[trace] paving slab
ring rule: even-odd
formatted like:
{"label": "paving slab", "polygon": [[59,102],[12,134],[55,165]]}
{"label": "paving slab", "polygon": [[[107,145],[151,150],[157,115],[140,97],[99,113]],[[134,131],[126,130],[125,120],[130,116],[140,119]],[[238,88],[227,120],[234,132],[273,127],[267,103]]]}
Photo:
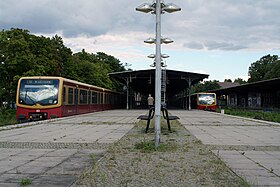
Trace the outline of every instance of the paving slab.
{"label": "paving slab", "polygon": [[280,186],[280,123],[272,123],[263,121],[225,115],[210,112],[194,110],[190,111],[174,111],[170,111],[172,115],[176,115],[180,117],[180,122],[195,136],[203,142],[201,143],[214,147],[220,147],[211,151],[219,157],[219,158],[225,162],[227,166],[253,186]]}
{"label": "paving slab", "polygon": [[25,128],[6,128],[0,132],[0,186],[20,186],[21,179],[28,179],[32,182],[30,186],[69,186],[88,168],[90,168],[92,163],[100,159],[105,153],[109,145],[117,141],[130,130],[131,130],[137,121],[137,116],[147,113],[143,111],[111,110],[113,111],[107,111],[88,114],[72,117],[63,118],[55,120],[48,120],[44,122],[36,123],[30,123],[20,126]]}

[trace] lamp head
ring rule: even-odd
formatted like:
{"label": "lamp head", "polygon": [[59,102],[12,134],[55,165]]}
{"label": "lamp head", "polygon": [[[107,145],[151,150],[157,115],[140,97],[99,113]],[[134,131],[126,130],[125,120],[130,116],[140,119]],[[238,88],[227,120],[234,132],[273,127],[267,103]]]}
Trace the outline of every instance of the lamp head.
{"label": "lamp head", "polygon": [[136,10],[141,12],[148,13],[154,11],[155,11],[155,9],[152,4],[148,3],[145,3],[141,5],[136,8]]}
{"label": "lamp head", "polygon": [[150,58],[155,58],[157,56],[155,54],[151,54],[146,57]]}
{"label": "lamp head", "polygon": [[169,58],[170,56],[166,54],[161,54],[161,58]]}
{"label": "lamp head", "polygon": [[166,3],[168,4],[164,4],[163,8],[161,9],[166,12],[171,13],[178,11],[181,11],[181,8],[176,5],[172,3]]}
{"label": "lamp head", "polygon": [[161,43],[168,44],[174,42],[174,41],[169,38],[162,38],[161,41]]}
{"label": "lamp head", "polygon": [[156,40],[155,42],[155,38],[149,38],[147,39],[143,42],[150,44],[155,44]]}

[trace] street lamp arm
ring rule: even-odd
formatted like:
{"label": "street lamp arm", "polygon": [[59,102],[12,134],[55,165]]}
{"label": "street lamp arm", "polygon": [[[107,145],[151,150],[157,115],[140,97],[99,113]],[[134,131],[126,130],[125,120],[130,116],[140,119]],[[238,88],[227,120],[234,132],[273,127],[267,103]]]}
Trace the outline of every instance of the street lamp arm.
{"label": "street lamp arm", "polygon": [[[160,41],[161,45],[162,43],[167,44],[174,42],[174,41],[169,38],[161,38]],[[146,43],[151,44],[155,44],[156,43],[156,39],[155,38],[151,38],[151,37],[147,39],[143,42]]]}

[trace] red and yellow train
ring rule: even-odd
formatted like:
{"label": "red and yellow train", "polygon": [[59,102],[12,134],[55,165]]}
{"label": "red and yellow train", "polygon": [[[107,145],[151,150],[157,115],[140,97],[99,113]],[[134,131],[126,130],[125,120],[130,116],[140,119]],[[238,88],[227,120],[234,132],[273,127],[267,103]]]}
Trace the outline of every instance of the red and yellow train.
{"label": "red and yellow train", "polygon": [[56,118],[86,113],[106,110],[124,107],[125,99],[124,95],[110,90],[68,79],[60,77],[41,76],[43,77],[22,77],[18,83],[16,103],[17,106],[16,117],[19,121],[28,121]]}
{"label": "red and yellow train", "polygon": [[216,111],[217,106],[216,101],[216,94],[214,93],[196,93],[191,96],[191,100],[192,108],[203,110],[207,110]]}

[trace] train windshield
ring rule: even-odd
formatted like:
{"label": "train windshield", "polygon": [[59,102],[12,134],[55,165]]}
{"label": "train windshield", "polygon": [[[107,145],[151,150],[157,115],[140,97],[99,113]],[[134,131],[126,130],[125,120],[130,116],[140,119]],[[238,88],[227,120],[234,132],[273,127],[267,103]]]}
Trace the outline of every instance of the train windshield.
{"label": "train windshield", "polygon": [[44,106],[47,105],[54,105],[58,103],[58,92],[59,80],[51,79],[50,80],[44,79],[24,79],[20,81],[19,99],[19,103],[32,106],[32,105],[39,104]]}
{"label": "train windshield", "polygon": [[215,104],[215,94],[198,94],[198,104],[203,105],[211,105]]}

